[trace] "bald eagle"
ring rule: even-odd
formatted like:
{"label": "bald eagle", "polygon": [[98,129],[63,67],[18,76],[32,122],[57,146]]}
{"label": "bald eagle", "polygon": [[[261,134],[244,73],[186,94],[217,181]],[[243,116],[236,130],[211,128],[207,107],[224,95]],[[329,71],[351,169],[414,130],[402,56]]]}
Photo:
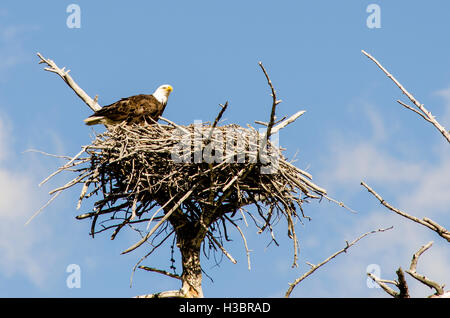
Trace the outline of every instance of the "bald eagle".
{"label": "bald eagle", "polygon": [[92,115],[83,121],[88,125],[104,124],[111,125],[118,124],[125,121],[129,124],[134,123],[152,123],[152,121],[147,119],[150,118],[155,121],[161,116],[166,106],[169,96],[173,89],[172,86],[166,84],[158,87],[153,94],[149,95],[143,94],[136,95],[124,98],[112,104],[103,107]]}

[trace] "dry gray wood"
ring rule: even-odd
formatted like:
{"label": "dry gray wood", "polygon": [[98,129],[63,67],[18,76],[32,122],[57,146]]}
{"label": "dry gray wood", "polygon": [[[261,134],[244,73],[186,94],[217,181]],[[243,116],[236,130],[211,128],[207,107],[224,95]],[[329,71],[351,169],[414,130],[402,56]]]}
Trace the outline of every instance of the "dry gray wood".
{"label": "dry gray wood", "polygon": [[389,78],[393,81],[398,88],[402,91],[415,106],[417,109],[414,108],[398,100],[397,102],[401,105],[419,115],[434,126],[443,135],[446,140],[450,143],[450,132],[446,130],[444,126],[440,124],[427,108],[422,104],[409,92],[403,86],[397,79],[382,66],[380,62],[371,55],[363,50],[362,49],[362,53],[375,63],[386,75]]}
{"label": "dry gray wood", "polygon": [[[410,298],[408,286],[404,276],[403,270],[400,267],[396,272],[398,279],[397,281],[385,280],[378,277],[371,273],[367,273],[368,276],[381,287],[384,291],[390,295],[395,298]],[[399,290],[398,292],[388,286],[387,284],[392,284],[396,286]]]}
{"label": "dry gray wood", "polygon": [[40,59],[39,64],[45,63],[49,66],[43,69],[47,71],[52,72],[60,76],[64,81],[93,111],[97,111],[101,109],[101,106],[97,102],[98,96],[94,99],[91,98],[72,78],[69,74],[70,70],[65,71],[65,67],[59,68],[53,60],[44,58],[40,53],[36,53]]}
{"label": "dry gray wood", "polygon": [[432,246],[433,242],[431,240],[430,242],[420,248],[413,256],[410,266],[409,270],[405,270],[407,273],[417,280],[431,288],[436,290],[435,296],[440,296],[444,294],[444,285],[442,285],[430,279],[423,275],[419,274],[416,270],[418,261],[420,256],[427,250]]}
{"label": "dry gray wood", "polygon": [[440,236],[450,242],[450,232],[445,228],[437,223],[426,217],[420,219],[405,212],[394,207],[387,202],[376,192],[362,180],[361,185],[363,186],[373,195],[379,200],[381,204],[390,210],[402,216],[415,222],[425,226],[435,232]]}

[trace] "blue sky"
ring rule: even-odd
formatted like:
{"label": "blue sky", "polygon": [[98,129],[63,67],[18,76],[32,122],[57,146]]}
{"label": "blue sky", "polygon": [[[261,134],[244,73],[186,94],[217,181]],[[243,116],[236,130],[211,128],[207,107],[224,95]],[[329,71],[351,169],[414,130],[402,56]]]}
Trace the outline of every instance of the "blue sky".
{"label": "blue sky", "polygon": [[[380,289],[366,287],[366,266],[378,264],[383,278],[393,279],[398,266],[408,267],[412,254],[422,245],[433,239],[435,244],[420,260],[418,270],[441,283],[450,284],[450,249],[438,236],[387,211],[358,184],[363,179],[392,204],[419,217],[427,216],[447,227],[450,223],[450,155],[448,144],[435,128],[396,103],[396,99],[407,100],[388,78],[361,53],[362,48],[372,54],[449,129],[450,123],[450,44],[448,40],[450,3],[446,1],[233,1],[153,1],[112,2],[100,1],[47,1],[41,2],[1,1],[0,13],[0,297],[125,297],[178,288],[178,282],[161,275],[137,271],[130,289],[131,268],[146,251],[141,248],[126,256],[119,253],[139,239],[134,233],[124,233],[111,242],[108,235],[89,236],[89,221],[77,221],[73,217],[88,210],[75,210],[79,188],[62,195],[27,226],[25,221],[50,198],[48,193],[71,176],[60,176],[40,189],[37,185],[62,162],[58,159],[23,152],[31,148],[62,155],[74,155],[91,140],[92,130],[81,121],[92,112],[56,75],[44,71],[36,56],[38,52],[71,70],[72,77],[91,97],[98,95],[100,104],[108,104],[122,97],[151,92],[161,83],[171,83],[174,89],[164,116],[180,124],[213,120],[222,102],[229,101],[224,123],[253,124],[254,120],[268,120],[272,98],[257,62],[263,61],[282,101],[278,109],[279,117],[304,109],[306,114],[280,133],[280,144],[287,149],[286,156],[292,158],[298,151],[296,165],[312,173],[315,182],[326,188],[331,196],[344,202],[359,213],[354,214],[325,201],[304,206],[312,221],[296,225],[301,247],[299,268],[292,268],[292,242],[287,238],[285,224],[277,224],[279,247],[269,245],[269,236],[256,234],[256,227],[245,228],[251,254],[252,270],[248,271],[245,252],[238,232],[232,233],[233,239],[226,248],[239,262],[234,266],[225,257],[217,267],[214,261],[203,258],[204,270],[215,282],[204,276],[203,290],[207,297],[281,297],[290,283],[310,268],[304,262],[318,263],[359,235],[371,230],[394,225],[393,231],[371,236],[312,275],[294,290],[292,297],[385,297]],[[167,246],[145,261],[144,265],[169,269],[170,251]],[[81,7],[81,29],[68,29],[66,7],[74,2]],[[377,3],[381,10],[381,28],[367,28],[367,5]],[[81,288],[67,288],[68,264],[78,264],[81,269]],[[431,291],[409,279],[413,296],[426,296]]]}

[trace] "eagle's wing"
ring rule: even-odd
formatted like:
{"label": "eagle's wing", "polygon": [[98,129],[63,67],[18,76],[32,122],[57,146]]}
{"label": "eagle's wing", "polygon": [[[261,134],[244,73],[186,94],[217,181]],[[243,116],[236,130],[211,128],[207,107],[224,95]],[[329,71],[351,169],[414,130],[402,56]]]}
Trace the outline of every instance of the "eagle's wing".
{"label": "eagle's wing", "polygon": [[139,123],[144,121],[149,118],[157,120],[162,113],[163,109],[163,105],[159,102],[156,99],[153,95],[140,94],[125,98],[122,99],[112,104],[104,106],[84,121],[88,124],[94,124],[105,121],[111,123],[118,123],[126,120],[129,123]]}
{"label": "eagle's wing", "polygon": [[152,95],[146,95],[146,96],[137,100],[137,104],[139,105],[139,110],[138,108],[139,115],[143,115],[144,117],[151,118],[156,121],[162,113],[163,109],[164,106]]}
{"label": "eagle's wing", "polygon": [[122,121],[129,117],[133,112],[133,106],[132,108],[133,103],[131,102],[134,96],[130,97],[124,98],[112,104],[104,106],[99,110],[89,117],[98,117],[100,116],[108,119],[112,121]]}

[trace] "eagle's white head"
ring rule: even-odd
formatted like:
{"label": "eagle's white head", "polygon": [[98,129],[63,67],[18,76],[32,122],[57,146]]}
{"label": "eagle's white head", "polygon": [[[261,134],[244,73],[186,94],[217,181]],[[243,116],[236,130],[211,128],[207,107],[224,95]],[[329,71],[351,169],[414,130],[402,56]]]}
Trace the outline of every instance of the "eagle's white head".
{"label": "eagle's white head", "polygon": [[172,91],[173,91],[173,87],[171,85],[165,84],[160,86],[159,86],[152,95],[161,103],[164,104],[166,104],[169,96]]}

